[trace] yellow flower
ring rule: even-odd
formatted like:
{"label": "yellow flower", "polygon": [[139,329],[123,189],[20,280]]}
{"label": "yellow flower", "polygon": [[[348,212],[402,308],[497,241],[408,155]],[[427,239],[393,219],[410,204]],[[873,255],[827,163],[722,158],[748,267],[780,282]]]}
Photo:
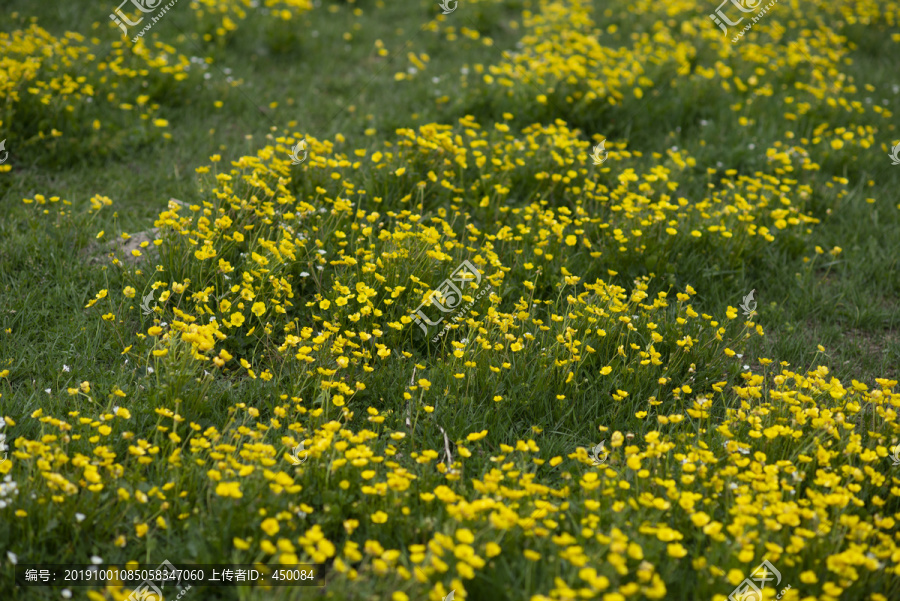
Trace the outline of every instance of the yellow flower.
{"label": "yellow flower", "polygon": [[219,496],[235,498],[236,499],[242,498],[243,495],[238,482],[219,482],[214,492]]}
{"label": "yellow flower", "polygon": [[710,520],[710,516],[704,512],[700,511],[691,515],[691,519],[694,525],[699,528],[705,526]]}
{"label": "yellow flower", "polygon": [[278,533],[280,529],[279,526],[278,521],[272,518],[268,518],[262,522],[261,527],[263,531],[270,536],[273,536]]}
{"label": "yellow flower", "polygon": [[233,543],[234,547],[240,550],[247,550],[250,548],[250,544],[244,540],[237,537],[233,537]]}
{"label": "yellow flower", "polygon": [[257,316],[257,317],[261,317],[265,313],[266,309],[264,302],[255,302],[251,308],[251,312]]}
{"label": "yellow flower", "polygon": [[456,537],[459,542],[464,543],[469,545],[473,543],[475,539],[474,534],[468,529],[464,528],[456,531]]}
{"label": "yellow flower", "polygon": [[144,537],[149,528],[147,524],[141,523],[143,524],[140,524],[136,525],[136,534],[138,538]]}
{"label": "yellow flower", "polygon": [[379,510],[370,516],[372,522],[378,524],[382,524],[386,523],[388,519],[388,515],[384,512]]}

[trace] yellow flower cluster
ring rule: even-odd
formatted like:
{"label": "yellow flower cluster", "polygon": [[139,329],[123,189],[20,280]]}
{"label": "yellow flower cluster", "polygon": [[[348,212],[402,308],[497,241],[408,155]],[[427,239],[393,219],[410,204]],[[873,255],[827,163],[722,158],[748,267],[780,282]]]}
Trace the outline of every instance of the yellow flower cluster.
{"label": "yellow flower cluster", "polygon": [[[133,46],[120,42],[113,43],[111,53],[97,38],[87,39],[75,31],[56,38],[35,23],[26,29],[0,33],[0,95],[7,100],[0,124],[9,140],[7,147],[15,149],[15,155],[22,157],[33,144],[53,150],[55,159],[63,161],[93,145],[104,147],[113,143],[115,132],[127,127],[134,129],[136,123],[152,123],[163,128],[167,123],[157,118],[161,105],[143,91],[142,83],[157,82],[167,87],[187,78],[188,58],[177,53],[173,47],[157,41],[153,52],[141,40]],[[154,129],[141,124],[145,135],[151,135]],[[64,136],[69,140],[76,139],[77,143],[57,143]]]}
{"label": "yellow flower cluster", "polygon": [[[218,497],[237,500],[267,492],[273,506],[327,480],[340,491],[342,518],[327,503],[319,510],[305,503],[272,512],[260,510],[257,536],[234,537],[235,548],[260,551],[277,563],[334,561],[335,570],[352,580],[371,575],[402,589],[413,583],[437,582],[432,594],[460,593],[493,558],[519,554],[530,560],[555,562],[560,572],[555,585],[532,599],[571,599],[613,594],[663,600],[673,583],[666,580],[668,562],[687,556],[687,543],[704,549],[690,560],[702,589],[716,590],[716,582],[736,585],[759,559],[760,548],[784,572],[809,567],[803,557],[820,557],[827,570],[803,571],[802,582],[831,598],[887,571],[898,574],[896,523],[890,508],[900,494],[882,468],[900,428],[896,408],[900,403],[896,380],[879,379],[876,390],[854,380],[848,389],[821,367],[804,375],[785,369],[770,377],[745,373],[745,385],[732,389],[740,404],[721,413],[724,391],[711,398],[697,395],[641,434],[612,431],[607,462],[597,469],[583,447],[565,456],[542,457],[539,437],[500,445],[494,452],[480,442],[488,432],[473,432],[455,444],[455,458],[438,461],[446,451],[418,446],[396,431],[382,444],[379,433],[321,420],[321,408],[308,413],[300,398],[274,406],[272,416],[264,420],[257,409],[241,403],[231,408],[235,420],[221,431],[191,423],[167,409],[156,409],[161,419],[148,441],[124,429],[132,415],[125,409],[91,418],[72,411],[66,421],[36,411],[30,416],[45,425],[41,440],[17,439],[14,459],[38,467],[51,502],[61,505],[85,490],[96,494],[107,488],[117,490],[116,511],[135,515],[137,537],[148,535],[150,517],[156,515],[157,530],[192,517],[176,479],[148,489],[136,487],[128,475],[128,461],[168,470],[195,465],[206,471]],[[280,444],[271,437],[293,415],[310,416],[307,442],[319,469],[294,471],[278,457]],[[422,515],[447,515],[444,527],[406,550],[384,547],[389,529],[412,528]],[[296,517],[321,513],[325,524],[337,517],[349,537],[362,527],[373,538],[337,543],[317,524],[303,528]],[[109,442],[120,436],[128,441],[127,457],[111,452]],[[486,453],[495,467],[483,473],[467,469]],[[91,453],[75,451],[80,440],[90,442]],[[379,424],[379,411],[370,406],[368,421]],[[288,429],[304,431],[296,421]]]}
{"label": "yellow flower cluster", "polygon": [[[93,525],[92,540],[142,558],[153,545],[201,532],[215,553],[249,562],[329,564],[328,586],[342,592],[358,586],[395,599],[481,598],[486,582],[536,601],[698,598],[722,601],[764,558],[778,567],[791,587],[781,600],[885,599],[900,575],[897,515],[900,480],[889,472],[900,434],[898,381],[840,382],[824,366],[804,371],[762,356],[740,369],[748,342],[764,335],[762,326],[729,305],[717,316],[703,310],[702,291],[682,282],[684,262],[712,260],[718,270],[732,269],[780,243],[807,244],[820,207],[847,197],[851,178],[811,176],[840,160],[845,147],[871,148],[888,110],[843,97],[859,93],[848,72],[849,42],[821,20],[803,17],[793,38],[771,16],[732,46],[696,2],[636,0],[628,10],[657,24],[623,38],[615,24],[603,28],[587,0],[540,0],[522,13],[521,50],[488,67],[474,66],[480,91],[495,91],[501,121],[471,116],[399,129],[388,139],[358,142],[283,130],[254,153],[222,166],[219,154],[199,168],[199,199],[193,204],[172,200],[155,221],[158,241],[136,264],[118,261],[108,284],[84,304],[121,344],[133,378],[110,385],[75,380],[62,391],[72,410],[29,409],[19,421],[1,419],[4,436],[19,427],[0,475],[30,474],[21,487],[34,508],[119,516]],[[753,168],[714,166],[682,148],[658,148],[650,164],[631,142],[608,141],[609,161],[593,165],[589,153],[605,137],[558,118],[523,126],[507,108],[615,111],[664,96],[667,84],[732,95],[739,125],[751,127],[757,104],[777,95],[800,133],[784,130],[758,150]],[[122,82],[151,77],[184,79],[189,66],[169,48],[152,57],[142,41],[97,65],[89,45],[74,35],[57,39],[35,27],[0,36],[1,84],[17,111],[33,110],[24,93],[43,103],[84,103],[102,83],[78,74],[110,71]],[[215,21],[205,39],[226,37],[247,14],[251,0],[193,0],[191,9]],[[816,9],[849,22],[893,24],[897,4],[842,0]],[[264,7],[282,20],[312,9],[309,0],[265,0]],[[859,124],[808,124],[822,108],[861,116]],[[23,203],[44,212],[70,202],[36,193]],[[89,591],[93,601],[128,598],[121,586]],[[442,33],[488,43],[486,36],[458,24]],[[145,96],[127,101],[153,120],[158,107]],[[288,153],[303,137],[309,157],[297,167]],[[100,192],[88,200],[93,214],[114,202]],[[428,68],[429,55],[416,51],[407,56],[418,71]],[[105,102],[121,105],[127,99],[109,89]],[[466,309],[439,316],[434,303]],[[794,80],[803,56],[811,77]],[[580,441],[586,423],[601,440]],[[502,3],[480,0],[471,6],[490,11]],[[448,285],[460,264],[473,271]]]}
{"label": "yellow flower cluster", "polygon": [[264,0],[257,2],[250,0],[191,0],[190,7],[202,28],[208,30],[203,33],[203,41],[222,40],[238,29],[238,23],[247,19],[250,13],[267,15],[268,18],[286,22],[292,20],[313,8],[312,0]]}

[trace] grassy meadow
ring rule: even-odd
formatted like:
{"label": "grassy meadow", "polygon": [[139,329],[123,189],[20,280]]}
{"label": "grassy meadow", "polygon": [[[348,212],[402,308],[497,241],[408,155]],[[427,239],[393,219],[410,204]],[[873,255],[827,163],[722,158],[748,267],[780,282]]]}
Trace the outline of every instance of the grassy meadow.
{"label": "grassy meadow", "polygon": [[[535,601],[672,599],[726,601],[890,600],[900,595],[900,6],[896,0],[738,0],[717,6],[715,0],[437,0],[134,0],[119,7],[132,25],[114,23],[115,3],[5,0],[0,13],[0,366],[0,599],[123,601],[137,598],[122,581],[82,586],[16,586],[13,567],[25,564],[320,564],[317,587],[194,587],[144,601],[245,600]],[[779,578],[751,577],[765,560]],[[709,18],[719,10],[734,26]]]}

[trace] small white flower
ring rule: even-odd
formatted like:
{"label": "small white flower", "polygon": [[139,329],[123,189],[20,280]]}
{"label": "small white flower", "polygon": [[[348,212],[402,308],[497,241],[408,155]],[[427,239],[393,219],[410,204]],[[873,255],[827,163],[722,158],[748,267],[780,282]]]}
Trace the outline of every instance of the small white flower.
{"label": "small white flower", "polygon": [[16,565],[18,561],[18,558],[16,554],[10,551],[7,551],[7,556],[10,562],[14,565]]}
{"label": "small white flower", "polygon": [[417,69],[414,67],[409,67],[407,70],[409,74],[413,74],[417,73]]}
{"label": "small white flower", "polygon": [[323,249],[320,249],[316,251],[321,255],[325,255],[326,253],[327,252]]}
{"label": "small white flower", "polygon": [[63,589],[61,592],[61,596],[66,599],[68,599],[72,598],[72,594],[70,590],[68,589]]}
{"label": "small white flower", "polygon": [[705,126],[708,125],[708,121],[706,120],[700,120],[700,124],[701,126]]}
{"label": "small white flower", "polygon": [[466,75],[469,73],[469,69],[466,67],[462,67],[460,70],[460,71],[462,75]]}
{"label": "small white flower", "polygon": [[304,271],[299,274],[301,278],[302,277],[309,277],[310,274],[307,272]]}
{"label": "small white flower", "polygon": [[439,77],[432,77],[432,83],[436,84],[439,83],[440,79]]}
{"label": "small white flower", "polygon": [[323,266],[319,265],[316,266],[317,270],[321,271],[325,268]]}
{"label": "small white flower", "polygon": [[743,368],[745,370],[749,370],[750,368],[750,366],[748,365],[744,365]]}
{"label": "small white flower", "polygon": [[743,355],[741,354],[736,354],[736,356],[738,359],[742,359],[743,357]]}
{"label": "small white flower", "polygon": [[211,74],[209,73],[204,73],[204,79],[211,79]]}
{"label": "small white flower", "polygon": [[99,565],[103,563],[103,559],[98,556],[95,555],[91,556],[91,562],[96,565]]}
{"label": "small white flower", "polygon": [[49,388],[44,390],[46,391],[45,392],[49,394],[51,394],[51,389]]}
{"label": "small white flower", "polygon": [[755,148],[755,144],[751,143],[747,145],[749,150],[754,150]]}
{"label": "small white flower", "polygon": [[150,374],[154,373],[154,369],[151,367],[149,367],[147,368],[148,374]]}
{"label": "small white flower", "polygon": [[729,487],[732,490],[736,490],[738,487],[739,486],[735,483],[731,483],[730,482]]}
{"label": "small white flower", "polygon": [[67,365],[63,365],[63,371],[66,372],[70,372],[70,367]]}
{"label": "small white flower", "polygon": [[78,522],[83,522],[86,517],[85,515],[80,513],[76,513],[75,516],[75,517]]}

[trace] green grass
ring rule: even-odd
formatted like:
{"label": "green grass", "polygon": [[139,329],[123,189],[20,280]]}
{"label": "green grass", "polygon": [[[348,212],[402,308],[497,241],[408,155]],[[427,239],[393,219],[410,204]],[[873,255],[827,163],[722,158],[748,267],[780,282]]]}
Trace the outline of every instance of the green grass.
{"label": "green grass", "polygon": [[[460,68],[499,62],[503,50],[513,51],[520,34],[509,25],[531,1],[465,6],[449,17],[494,38],[493,47],[463,37],[452,43],[422,28],[438,11],[434,3],[326,2],[294,23],[263,36],[264,23],[247,23],[223,44],[208,45],[191,33],[192,16],[183,0],[151,32],[188,56],[213,56],[209,79],[192,77],[175,88],[155,92],[172,139],[122,138],[111,151],[66,137],[67,148],[53,150],[34,143],[22,152],[13,136],[6,141],[14,170],[0,174],[0,370],[10,369],[11,377],[0,383],[0,414],[17,418],[19,436],[39,438],[42,426],[23,419],[37,409],[60,417],[76,409],[91,415],[107,407],[106,399],[85,408],[64,390],[86,380],[96,392],[130,385],[145,406],[127,426],[135,433],[151,432],[159,422],[151,410],[184,398],[182,412],[205,428],[214,424],[221,432],[233,417],[227,407],[242,402],[270,413],[281,394],[315,397],[317,380],[288,372],[267,383],[242,379],[167,379],[121,359],[125,341],[115,339],[97,311],[83,309],[100,288],[120,289],[127,284],[115,270],[90,261],[96,233],[148,231],[170,197],[194,204],[205,198],[193,169],[220,153],[223,167],[265,144],[272,127],[285,127],[324,140],[343,134],[352,148],[382,149],[382,140],[396,140],[395,129],[435,122],[451,124],[470,113],[486,129],[506,111],[515,113],[514,127],[561,118],[590,137],[595,131],[643,153],[633,166],[639,173],[651,170],[670,146],[688,149],[699,163],[678,193],[696,199],[706,192],[706,168],[719,162],[746,175],[763,168],[767,159],[759,152],[790,130],[804,138],[821,122],[840,125],[841,113],[825,107],[814,118],[788,123],[779,118],[778,101],[792,90],[788,81],[774,98],[753,98],[756,123],[741,127],[730,105],[735,99],[721,89],[693,89],[673,79],[661,79],[640,105],[591,111],[527,108],[522,101],[485,93],[474,84],[459,88]],[[630,289],[634,278],[652,274],[650,292],[695,287],[695,310],[719,316],[754,288],[765,337],[749,339],[742,362],[700,364],[696,382],[735,381],[741,363],[760,370],[760,357],[786,362],[799,371],[822,363],[844,384],[900,375],[900,207],[900,166],[892,167],[885,151],[873,146],[864,157],[847,151],[822,162],[822,171],[794,174],[815,191],[806,209],[820,221],[806,237],[766,246],[752,256],[720,256],[713,247],[685,246],[624,265],[581,258],[579,275],[589,282],[617,268],[616,283]],[[624,380],[595,385],[590,372],[576,402],[563,406],[534,365],[517,365],[502,377],[480,368],[472,388],[443,397],[429,420],[423,412],[410,436],[419,447],[439,449],[445,446],[436,416],[452,441],[487,428],[491,445],[534,437],[532,426],[544,427],[543,456],[565,455],[594,441],[598,421],[610,428],[635,431],[644,427],[624,409],[613,411],[605,404],[618,386],[653,395],[654,385]],[[76,562],[96,553],[110,562],[134,556],[109,544],[113,534],[130,527],[123,515],[105,513],[113,504],[99,504],[85,520],[93,529],[75,528],[74,508],[33,507],[28,520],[29,561]],[[230,522],[241,523],[249,506],[219,504],[210,494],[180,509],[195,513],[192,529],[146,542],[146,564],[188,556],[197,563],[226,562],[232,558]],[[7,0],[1,30],[17,29],[31,17],[55,35],[71,30],[112,40],[105,18],[114,6],[79,0],[54,4]],[[900,95],[889,93],[897,72],[896,46],[885,31],[834,25],[859,46],[850,53],[856,82],[874,85],[873,99],[900,114]],[[357,397],[360,408],[370,404],[401,425],[407,405],[399,395],[417,359],[435,350],[417,339],[407,348],[415,358],[367,376],[367,389]],[[320,474],[309,489],[315,501],[295,499],[322,507],[322,529],[337,536],[345,519],[366,520],[365,504],[344,494]],[[468,588],[471,599],[514,599],[501,584],[522,568],[503,562],[483,572]],[[433,517],[422,507],[381,542],[401,549],[424,540]],[[44,217],[21,199],[53,194],[72,202],[72,218]],[[430,54],[429,68],[411,80],[395,81],[394,74],[409,67],[403,48],[410,39],[411,50]],[[203,599],[263,599],[245,588],[202,591]],[[317,599],[319,590],[281,589],[266,599]],[[114,199],[114,206],[85,218],[89,198],[98,193]],[[833,176],[849,178],[849,193],[839,200],[827,187]],[[450,365],[430,378],[436,390],[455,385]],[[0,596],[28,600],[31,593],[11,590],[6,572],[0,579]],[[368,598],[346,582],[330,592],[334,598]],[[671,566],[683,581],[676,594],[687,595],[695,581],[691,571]],[[485,412],[490,393],[523,400]],[[0,523],[0,552],[23,543],[7,539],[12,527]],[[628,26],[618,15],[606,18],[598,1],[598,24]],[[146,480],[163,482],[167,476],[157,464]],[[355,428],[370,427],[361,408],[351,424]],[[191,490],[190,472],[184,472],[175,490]],[[391,55],[378,58],[374,40],[382,40]],[[245,85],[229,88],[223,68]],[[610,347],[591,369],[599,369],[616,348]],[[408,192],[386,187],[391,202]],[[503,306],[508,311],[523,290],[516,290]],[[547,469],[560,487],[568,476]],[[452,100],[438,105],[436,88]],[[549,576],[538,568],[532,577],[545,582]],[[494,466],[486,456],[479,463],[485,472]],[[248,500],[267,491],[245,489]],[[21,485],[39,472],[16,476]],[[826,252],[837,245],[843,250],[836,258]],[[432,273],[433,285],[447,274]],[[715,59],[701,53],[698,63]]]}

